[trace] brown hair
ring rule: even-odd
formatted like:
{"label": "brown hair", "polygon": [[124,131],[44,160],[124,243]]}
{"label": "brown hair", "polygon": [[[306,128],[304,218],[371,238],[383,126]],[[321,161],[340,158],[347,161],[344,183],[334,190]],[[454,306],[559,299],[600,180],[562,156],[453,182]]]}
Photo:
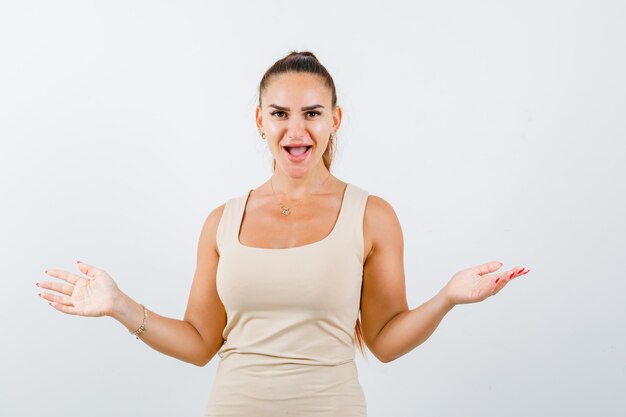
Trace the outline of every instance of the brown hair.
{"label": "brown hair", "polygon": [[[291,51],[289,54],[275,62],[264,74],[259,85],[259,106],[262,107],[261,97],[262,91],[267,88],[271,77],[284,73],[295,72],[300,72],[314,74],[320,76],[332,93],[332,109],[335,109],[337,101],[336,88],[332,76],[312,52],[306,51]],[[366,356],[364,339],[360,317],[360,310],[357,319],[354,334],[357,347],[363,356]],[[323,155],[323,162],[329,172],[335,151],[335,134],[330,139],[327,147]],[[275,160],[272,165],[275,169]]]}

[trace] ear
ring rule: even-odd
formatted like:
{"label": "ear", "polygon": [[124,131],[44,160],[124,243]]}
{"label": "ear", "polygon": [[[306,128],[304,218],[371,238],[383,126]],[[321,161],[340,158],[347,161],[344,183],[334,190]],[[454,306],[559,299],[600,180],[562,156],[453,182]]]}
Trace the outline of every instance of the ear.
{"label": "ear", "polygon": [[342,109],[338,104],[333,111],[333,131],[336,132],[339,128],[341,123],[342,117]]}
{"label": "ear", "polygon": [[263,131],[263,118],[261,106],[257,105],[255,111],[255,116],[257,129]]}

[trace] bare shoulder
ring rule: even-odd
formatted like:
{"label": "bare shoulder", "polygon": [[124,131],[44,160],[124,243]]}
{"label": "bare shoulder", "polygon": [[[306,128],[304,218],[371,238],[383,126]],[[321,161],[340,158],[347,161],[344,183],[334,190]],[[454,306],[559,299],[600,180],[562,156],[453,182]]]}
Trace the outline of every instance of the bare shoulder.
{"label": "bare shoulder", "polygon": [[217,252],[216,235],[217,229],[223,214],[225,203],[217,207],[212,210],[207,216],[204,222],[201,233],[200,237],[201,245],[205,248],[211,248]]}
{"label": "bare shoulder", "polygon": [[226,204],[225,203],[218,206],[211,211],[205,219],[204,228],[217,229],[223,213]]}
{"label": "bare shoulder", "polygon": [[364,231],[365,241],[368,257],[382,245],[390,244],[402,245],[402,233],[400,223],[395,211],[389,202],[381,197],[369,194],[364,215]]}
{"label": "bare shoulder", "polygon": [[393,208],[390,203],[381,197],[376,195],[370,194],[368,197],[365,215],[376,216],[383,218],[387,215],[387,217],[391,215],[395,216],[395,212]]}

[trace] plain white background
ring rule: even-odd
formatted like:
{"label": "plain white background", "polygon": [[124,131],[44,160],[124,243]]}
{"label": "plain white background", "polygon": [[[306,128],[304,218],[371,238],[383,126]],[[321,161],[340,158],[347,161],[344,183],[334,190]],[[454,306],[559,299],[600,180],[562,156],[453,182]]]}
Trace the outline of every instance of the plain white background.
{"label": "plain white background", "polygon": [[407,298],[412,309],[431,298],[459,270],[494,259],[504,262],[503,270],[522,265],[532,270],[483,303],[454,307],[427,342],[388,365],[356,355],[370,417],[452,416],[626,415],[626,286],[622,260],[626,247],[624,142],[626,138],[626,7],[619,1],[582,1],[304,2],[271,0],[242,2],[160,1],[3,1],[0,5],[0,244],[2,266],[0,416],[201,416],[218,365],[216,357],[203,369],[160,354],[133,337],[114,319],[70,316],[56,311],[36,295],[46,267],[76,271],[76,259],[104,268],[131,297],[162,315],[182,319],[195,267],[196,243],[206,215],[216,206],[263,183],[271,174],[271,157],[254,126],[258,83],[266,68],[292,50],[312,50],[333,75],[345,117],[338,134],[339,151],[333,174],[387,200],[395,209],[404,231]]}

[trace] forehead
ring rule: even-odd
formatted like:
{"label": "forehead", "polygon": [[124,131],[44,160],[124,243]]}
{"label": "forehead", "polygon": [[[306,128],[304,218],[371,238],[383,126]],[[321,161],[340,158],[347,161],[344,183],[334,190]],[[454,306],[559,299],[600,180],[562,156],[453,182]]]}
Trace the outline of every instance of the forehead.
{"label": "forehead", "polygon": [[262,94],[262,98],[264,106],[267,104],[287,104],[290,102],[301,102],[305,104],[329,104],[332,99],[330,90],[326,85],[322,77],[315,74],[290,72],[272,76]]}

